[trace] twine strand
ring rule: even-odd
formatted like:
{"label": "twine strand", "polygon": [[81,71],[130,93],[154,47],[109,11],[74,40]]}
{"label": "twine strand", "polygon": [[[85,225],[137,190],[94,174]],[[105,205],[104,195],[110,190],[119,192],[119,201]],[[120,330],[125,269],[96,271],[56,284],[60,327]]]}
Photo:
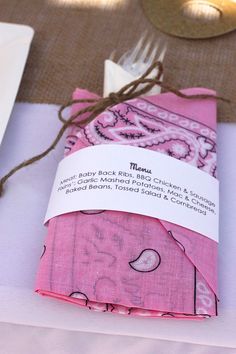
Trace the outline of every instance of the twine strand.
{"label": "twine strand", "polygon": [[[3,188],[7,180],[18,171],[42,159],[46,156],[53,150],[54,150],[64,133],[69,126],[75,125],[79,128],[82,128],[96,118],[97,116],[108,108],[123,102],[143,95],[151,90],[156,85],[184,99],[215,99],[230,103],[231,101],[223,97],[208,94],[186,95],[180,91],[162,82],[161,78],[163,74],[163,67],[162,63],[157,61],[150,66],[142,76],[121,88],[118,92],[113,92],[108,95],[108,97],[95,99],[81,99],[71,100],[59,108],[58,117],[63,124],[54,140],[48,148],[41,153],[29,159],[22,162],[13,168],[4,176],[0,180],[0,198],[3,193]],[[68,119],[64,119],[63,114],[65,109],[77,103],[88,103],[89,105],[84,108],[79,110]],[[91,113],[88,117],[82,120],[76,121],[79,117],[86,113]],[[154,78],[147,78],[154,70],[158,70]],[[142,83],[142,87],[138,86]]]}

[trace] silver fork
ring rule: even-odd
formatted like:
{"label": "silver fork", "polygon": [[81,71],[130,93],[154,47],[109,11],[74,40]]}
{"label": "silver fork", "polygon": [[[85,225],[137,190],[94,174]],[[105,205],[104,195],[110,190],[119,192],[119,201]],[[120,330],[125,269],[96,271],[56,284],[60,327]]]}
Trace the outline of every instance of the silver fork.
{"label": "silver fork", "polygon": [[143,74],[152,63],[156,60],[163,62],[164,57],[167,49],[167,46],[165,42],[159,38],[157,41],[154,41],[154,38],[148,36],[146,31],[141,37],[135,46],[123,54],[117,62],[117,64],[121,66],[125,70],[134,76],[139,76]]}

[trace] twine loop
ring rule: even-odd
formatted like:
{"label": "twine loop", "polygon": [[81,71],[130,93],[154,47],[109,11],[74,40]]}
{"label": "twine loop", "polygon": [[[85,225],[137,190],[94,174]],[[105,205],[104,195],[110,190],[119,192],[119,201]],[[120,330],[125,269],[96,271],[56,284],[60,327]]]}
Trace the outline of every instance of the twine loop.
{"label": "twine loop", "polygon": [[[189,96],[184,94],[180,91],[168,85],[164,84],[161,80],[163,73],[163,66],[161,62],[157,61],[152,64],[141,77],[129,83],[123,87],[117,92],[112,92],[107,96],[109,97],[93,99],[82,99],[72,100],[60,107],[58,114],[58,119],[62,122],[62,126],[54,140],[46,150],[39,154],[21,163],[10,170],[5,176],[0,179],[0,197],[3,193],[3,187],[7,180],[19,170],[36,162],[42,159],[46,156],[54,149],[66,130],[70,126],[75,125],[80,129],[89,123],[105,110],[110,107],[123,102],[143,95],[150,91],[155,85],[157,85],[168,91],[173,93],[179,97],[186,99],[217,99],[228,103],[232,103],[231,101],[222,97],[207,94],[193,95]],[[63,117],[64,110],[76,103],[89,103],[86,107],[80,110],[67,119]],[[90,113],[88,117],[84,118],[80,118],[86,113]],[[154,77],[150,78],[151,73],[155,73]]]}

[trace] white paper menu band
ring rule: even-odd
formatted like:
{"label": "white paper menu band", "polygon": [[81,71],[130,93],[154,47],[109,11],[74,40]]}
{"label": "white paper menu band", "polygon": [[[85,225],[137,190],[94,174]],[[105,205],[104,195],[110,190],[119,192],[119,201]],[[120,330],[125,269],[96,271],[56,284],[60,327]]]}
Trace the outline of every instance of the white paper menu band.
{"label": "white paper menu band", "polygon": [[131,146],[106,144],[88,147],[80,150],[63,159],[59,164],[54,183],[46,215],[45,222],[58,215],[81,210],[111,210],[135,213],[152,217],[171,222],[201,234],[218,242],[219,194],[219,183],[215,178],[193,166],[181,161],[158,152]]}

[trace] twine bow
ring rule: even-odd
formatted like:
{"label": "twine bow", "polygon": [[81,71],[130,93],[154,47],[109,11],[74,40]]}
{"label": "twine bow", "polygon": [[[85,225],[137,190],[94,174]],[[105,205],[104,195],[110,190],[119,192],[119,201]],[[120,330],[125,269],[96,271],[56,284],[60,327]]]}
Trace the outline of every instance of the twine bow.
{"label": "twine bow", "polygon": [[[221,100],[230,103],[230,100],[222,97],[206,94],[190,95],[186,95],[171,86],[164,84],[160,79],[163,73],[163,67],[162,63],[157,61],[153,63],[141,77],[124,86],[117,92],[113,92],[108,95],[108,97],[95,99],[79,99],[70,101],[59,109],[58,116],[59,119],[63,124],[56,137],[49,147],[41,153],[29,159],[24,161],[10,170],[7,174],[0,179],[0,197],[3,192],[3,187],[7,180],[19,170],[40,160],[46,156],[54,149],[69,126],[75,125],[80,128],[85,126],[97,117],[101,113],[110,107],[131,99],[141,96],[148,92],[156,85],[157,85],[174,94],[182,98],[189,99],[207,99],[212,98]],[[63,118],[63,111],[75,103],[91,103],[88,106],[78,111],[68,119]],[[91,113],[86,119],[78,120],[79,117],[85,113]],[[149,74],[155,70],[157,70],[157,74],[152,78],[148,78]],[[138,86],[142,83],[142,87]]]}

